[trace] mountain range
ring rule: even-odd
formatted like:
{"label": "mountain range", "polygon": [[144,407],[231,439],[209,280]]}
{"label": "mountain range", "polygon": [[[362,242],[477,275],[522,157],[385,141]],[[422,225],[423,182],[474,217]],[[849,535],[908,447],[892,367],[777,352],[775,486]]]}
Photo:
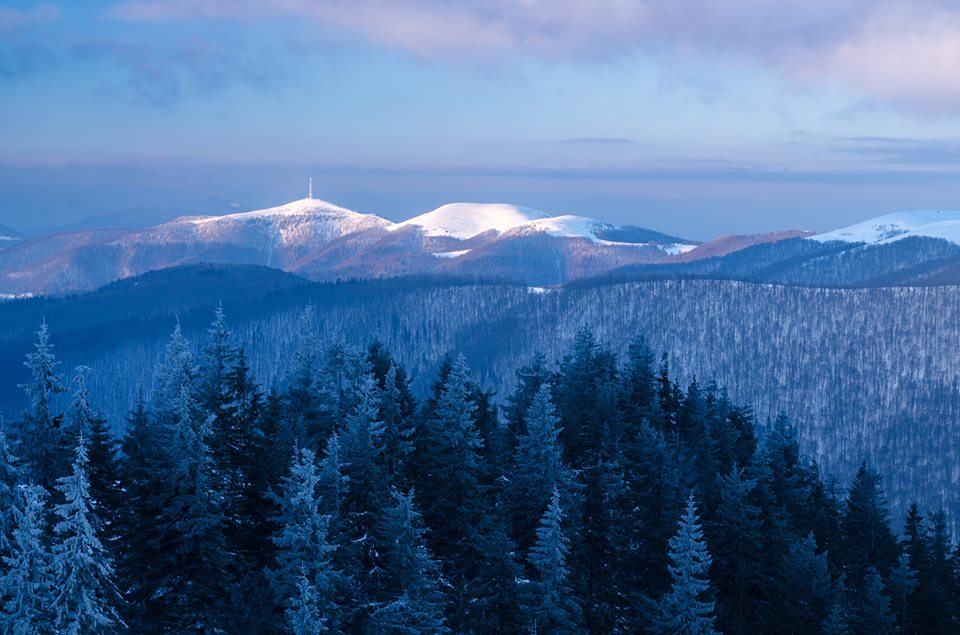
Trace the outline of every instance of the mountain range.
{"label": "mountain range", "polygon": [[716,278],[814,286],[887,286],[952,284],[960,282],[960,212],[936,211],[899,212],[819,235],[794,229],[763,234],[725,236],[703,243],[631,225],[618,225],[579,215],[552,216],[533,209],[504,204],[452,203],[402,222],[351,210],[318,199],[306,198],[268,209],[217,216],[186,216],[141,229],[88,228],[28,238],[0,226],[0,297],[90,291],[110,282],[169,267],[201,263],[264,265],[293,273],[314,281],[324,281],[422,275],[454,276],[550,287],[587,279]]}
{"label": "mountain range", "polygon": [[0,243],[0,293],[6,296],[67,293],[91,290],[113,281],[172,266],[195,263],[256,264],[282,269],[316,281],[341,279],[441,274],[515,281],[550,287],[639,265],[685,263],[726,255],[748,246],[800,236],[802,232],[726,237],[705,244],[635,226],[613,224],[587,217],[570,215],[552,216],[535,210],[504,204],[453,203],[397,224],[375,214],[363,214],[317,199],[307,198],[269,209],[218,216],[185,216],[149,227],[133,229],[89,228],[24,239],[10,231],[9,244]]}

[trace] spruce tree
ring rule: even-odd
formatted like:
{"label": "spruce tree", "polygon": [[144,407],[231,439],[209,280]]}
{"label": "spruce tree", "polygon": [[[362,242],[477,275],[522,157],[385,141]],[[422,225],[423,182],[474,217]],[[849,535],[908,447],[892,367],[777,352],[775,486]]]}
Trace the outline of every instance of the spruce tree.
{"label": "spruce tree", "polygon": [[672,562],[669,568],[673,582],[671,590],[660,599],[654,621],[654,632],[666,634],[707,634],[716,632],[714,626],[714,602],[710,597],[712,593],[709,572],[712,561],[701,529],[694,499],[691,494],[675,535],[670,541],[670,558]]}
{"label": "spruce tree", "polygon": [[575,598],[569,582],[570,573],[567,567],[567,559],[569,555],[569,542],[562,530],[562,517],[561,496],[556,487],[537,530],[537,537],[528,558],[535,575],[529,586],[527,609],[531,632],[551,633],[578,633],[582,631],[581,621],[582,611]]}
{"label": "spruce tree", "polygon": [[413,490],[405,494],[393,491],[393,503],[385,512],[379,533],[385,552],[382,559],[381,598],[373,607],[371,622],[375,632],[389,634],[431,634],[448,632],[444,616],[445,601],[443,596],[440,569],[428,550],[424,538],[424,530],[414,503]]}
{"label": "spruce tree", "polygon": [[869,566],[865,573],[863,590],[860,594],[850,625],[853,635],[890,635],[895,632],[896,626],[895,616],[890,606],[890,600],[886,592],[885,586],[878,572]]}
{"label": "spruce tree", "polygon": [[283,611],[288,625],[293,632],[314,618],[324,624],[327,632],[339,632],[339,615],[336,610],[335,599],[339,576],[333,567],[332,554],[334,548],[328,542],[329,517],[320,513],[318,489],[319,480],[313,451],[303,447],[296,452],[288,475],[282,481],[279,513],[275,519],[278,528],[272,539],[276,549],[276,563],[271,572],[270,579],[278,607]]}
{"label": "spruce tree", "polygon": [[26,485],[18,487],[18,500],[14,512],[15,522],[10,555],[4,557],[5,571],[0,579],[0,599],[3,609],[0,616],[3,632],[18,635],[35,635],[53,633],[51,626],[55,617],[51,609],[51,599],[54,591],[51,570],[51,554],[46,546],[47,538],[45,501],[48,495],[41,485]]}
{"label": "spruce tree", "polygon": [[842,540],[841,559],[845,569],[847,583],[855,594],[864,590],[866,568],[873,566],[883,575],[889,572],[896,563],[899,555],[898,544],[890,528],[889,517],[879,475],[868,468],[866,463],[862,463],[848,492],[845,512],[841,522]]}
{"label": "spruce tree", "polygon": [[[762,568],[762,521],[760,509],[754,503],[752,496],[756,484],[754,480],[745,478],[743,469],[735,466],[729,473],[719,478],[720,501],[715,520],[708,527],[716,571],[719,627],[725,633],[747,633],[761,631],[760,621],[762,615],[761,606],[766,588],[768,584]],[[813,625],[820,624],[818,618]]]}
{"label": "spruce tree", "polygon": [[508,488],[514,536],[520,549],[525,553],[534,544],[537,527],[550,502],[554,489],[560,492],[564,508],[573,511],[579,503],[579,497],[582,487],[577,483],[573,470],[566,465],[559,439],[559,418],[552,404],[549,385],[543,385],[535,396],[525,417],[526,431],[519,437]]}
{"label": "spruce tree", "polygon": [[30,406],[23,414],[20,433],[20,443],[26,464],[26,476],[29,481],[41,485],[49,491],[53,489],[57,478],[67,471],[70,460],[62,436],[62,415],[54,410],[53,398],[66,390],[57,371],[60,362],[56,360],[50,338],[48,326],[44,320],[37,332],[37,339],[34,352],[27,354],[25,363],[31,374],[31,382],[22,385],[30,400]]}
{"label": "spruce tree", "polygon": [[366,373],[361,380],[362,387],[359,400],[343,431],[338,436],[341,484],[339,488],[339,509],[336,539],[338,548],[335,560],[339,568],[349,575],[352,582],[350,596],[345,603],[352,615],[347,630],[363,630],[368,616],[367,611],[372,590],[377,584],[377,545],[375,539],[377,521],[382,515],[388,494],[382,462],[383,422],[379,420],[380,391],[373,376]]}
{"label": "spruce tree", "polygon": [[109,549],[113,549],[117,534],[117,519],[122,505],[119,487],[119,463],[117,459],[117,443],[109,429],[107,419],[90,404],[86,375],[92,369],[84,366],[77,366],[73,381],[76,388],[72,402],[65,415],[65,430],[64,441],[70,443],[75,449],[81,437],[86,441],[88,457],[88,477],[91,496],[98,508],[96,516],[100,524],[97,528],[100,537]]}
{"label": "spruce tree", "polygon": [[889,577],[888,585],[892,601],[892,608],[894,612],[899,632],[904,633],[908,631],[910,627],[911,615],[909,609],[909,599],[917,584],[917,573],[911,566],[909,556],[905,553],[900,556],[897,567],[892,570]]}
{"label": "spruce tree", "polygon": [[84,437],[81,433],[71,474],[58,480],[58,488],[66,502],[56,506],[55,513],[60,519],[54,529],[57,539],[54,545],[52,558],[54,619],[57,632],[72,635],[115,632],[123,626],[116,609],[121,600],[116,587],[112,560],[96,532],[100,524],[96,514],[97,502],[93,499],[89,479],[88,455]]}
{"label": "spruce tree", "polygon": [[[794,541],[785,554],[779,554],[781,562],[770,590],[775,613],[781,624],[788,624],[792,631],[797,633],[814,632],[821,624],[829,619],[836,592],[831,576],[827,553],[818,553],[818,546],[811,532],[806,538]],[[746,616],[755,620],[757,616]],[[742,630],[738,632],[750,632],[750,630]],[[774,622],[767,626],[773,628]]]}
{"label": "spruce tree", "polygon": [[0,561],[11,554],[12,543],[16,517],[15,512],[18,503],[17,496],[17,486],[20,480],[22,470],[19,459],[13,454],[7,434],[7,424],[0,416]]}
{"label": "spruce tree", "polygon": [[161,512],[157,521],[158,541],[165,547],[159,558],[162,616],[172,627],[187,630],[219,629],[224,626],[230,556],[226,549],[222,503],[213,462],[209,449],[210,417],[198,407],[188,385],[183,385],[164,436],[169,445],[160,468],[161,498],[157,507]]}

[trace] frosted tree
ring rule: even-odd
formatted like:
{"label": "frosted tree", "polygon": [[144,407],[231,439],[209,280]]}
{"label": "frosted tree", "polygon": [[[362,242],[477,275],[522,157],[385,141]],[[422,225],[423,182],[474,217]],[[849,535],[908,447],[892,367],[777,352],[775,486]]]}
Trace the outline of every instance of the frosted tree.
{"label": "frosted tree", "polygon": [[10,555],[15,524],[15,511],[17,504],[17,487],[21,474],[21,469],[18,458],[12,452],[6,431],[6,422],[0,416],[0,558]]}
{"label": "frosted tree", "polygon": [[577,603],[568,581],[570,574],[566,563],[569,555],[569,540],[564,536],[561,526],[563,516],[559,491],[554,488],[550,502],[537,530],[537,538],[528,558],[536,577],[530,584],[528,610],[532,631],[538,633],[581,633],[581,608]]}
{"label": "frosted tree", "polygon": [[555,490],[560,492],[562,504],[568,512],[572,510],[581,488],[576,482],[573,470],[565,463],[559,439],[560,420],[552,404],[549,385],[544,385],[537,392],[525,416],[526,430],[518,439],[514,462],[515,467],[509,483],[509,498],[513,517],[514,531],[519,547],[525,551],[534,543],[537,525],[548,507]]}
{"label": "frosted tree", "polygon": [[348,419],[342,432],[338,434],[341,483],[339,498],[339,524],[336,539],[339,546],[336,559],[340,570],[352,572],[353,583],[350,598],[345,598],[355,621],[348,630],[357,630],[366,617],[364,607],[369,604],[368,591],[375,583],[377,567],[376,523],[382,514],[388,495],[382,463],[383,422],[378,419],[380,407],[380,391],[372,374],[366,373],[360,378],[361,392],[353,413]]}
{"label": "frosted tree", "polygon": [[97,530],[105,529],[108,533],[102,536],[105,539],[114,535],[116,518],[120,507],[118,484],[119,467],[116,457],[116,442],[108,428],[107,419],[90,405],[89,392],[85,378],[91,369],[85,366],[78,366],[75,370],[73,381],[75,388],[73,399],[65,415],[65,440],[75,447],[81,437],[87,445],[88,459],[88,477],[91,494],[99,507],[97,516],[102,525]]}
{"label": "frosted tree", "polygon": [[[291,451],[294,445],[304,445],[316,450],[332,429],[332,422],[328,425],[317,380],[320,364],[318,358],[318,342],[314,331],[315,327],[314,311],[312,306],[307,306],[300,316],[296,348],[286,380],[287,388],[284,397],[284,404],[289,426],[287,444],[287,452]],[[317,430],[318,422],[323,418],[322,431]]]}
{"label": "frosted tree", "polygon": [[54,508],[59,520],[54,529],[57,539],[53,547],[53,606],[57,632],[72,635],[114,632],[122,625],[116,610],[120,597],[115,585],[112,561],[97,535],[98,521],[95,514],[96,503],[91,497],[87,448],[81,434],[70,476],[59,478],[57,487],[65,501]]}
{"label": "frosted tree", "polygon": [[223,617],[222,610],[228,581],[225,573],[229,560],[223,532],[222,503],[208,442],[210,434],[210,418],[194,401],[188,384],[181,387],[166,435],[170,446],[160,469],[164,497],[159,507],[161,516],[158,522],[159,542],[166,547],[162,553],[164,578],[162,582],[166,615],[180,628],[215,629]]}
{"label": "frosted tree", "polygon": [[425,532],[414,503],[414,494],[412,490],[408,494],[393,493],[394,504],[386,511],[382,523],[381,542],[384,546],[382,585],[384,596],[372,613],[372,623],[377,633],[416,634],[428,634],[449,632],[444,621],[444,600],[440,585],[440,570],[430,553],[423,538]]}
{"label": "frosted tree", "polygon": [[48,326],[44,320],[37,332],[37,339],[34,352],[27,354],[25,365],[30,370],[32,381],[21,386],[30,398],[30,406],[23,414],[22,428],[20,436],[21,445],[27,465],[27,474],[29,479],[49,489],[53,487],[56,478],[65,472],[69,461],[64,451],[61,429],[62,415],[53,413],[52,397],[66,390],[57,371],[60,362],[56,360],[50,339]]}
{"label": "frosted tree", "polygon": [[181,325],[178,321],[166,347],[164,360],[158,372],[154,397],[154,407],[157,412],[158,416],[162,418],[169,414],[175,416],[172,412],[176,407],[183,388],[192,386],[197,374],[189,345],[182,333]]}
{"label": "frosted tree", "polygon": [[329,632],[327,628],[327,618],[320,613],[318,596],[316,587],[307,577],[305,568],[301,568],[301,572],[296,581],[296,592],[289,600],[285,613],[292,635],[316,635],[323,632]]}
{"label": "frosted tree", "polygon": [[680,520],[678,530],[669,542],[671,563],[669,570],[673,581],[671,589],[660,600],[653,630],[660,634],[675,634],[700,635],[714,633],[714,602],[710,597],[712,590],[708,574],[712,561],[700,525],[693,494],[688,499],[685,511]]}
{"label": "frosted tree", "polygon": [[53,619],[50,609],[52,590],[50,553],[45,546],[46,491],[39,484],[18,487],[18,502],[14,509],[15,523],[10,555],[3,558],[5,572],[0,579],[0,598],[3,608],[0,618],[4,633],[15,635],[36,635],[50,632],[49,626]]}
{"label": "frosted tree", "polygon": [[302,448],[296,452],[289,474],[283,479],[279,513],[275,520],[279,528],[272,538],[277,550],[276,565],[271,574],[271,584],[278,604],[284,612],[289,626],[295,630],[308,623],[312,616],[326,625],[324,632],[337,632],[334,595],[338,577],[331,560],[333,548],[329,545],[327,536],[329,517],[320,513],[318,491],[319,479],[315,463],[315,455],[310,449]]}
{"label": "frosted tree", "polygon": [[405,400],[401,388],[406,388],[398,373],[398,368],[391,361],[385,376],[381,400],[381,418],[384,423],[382,446],[383,462],[386,471],[395,485],[406,479],[410,459],[414,446],[413,440],[415,429],[410,417],[404,412]]}

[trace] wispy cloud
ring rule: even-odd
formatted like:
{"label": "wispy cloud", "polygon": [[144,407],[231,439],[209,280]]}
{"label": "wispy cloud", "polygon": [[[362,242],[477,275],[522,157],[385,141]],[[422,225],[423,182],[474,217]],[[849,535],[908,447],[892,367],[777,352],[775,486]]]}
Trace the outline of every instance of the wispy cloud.
{"label": "wispy cloud", "polygon": [[494,60],[514,54],[556,57],[602,57],[649,49],[684,57],[722,55],[739,62],[770,68],[795,81],[826,81],[855,90],[868,97],[928,112],[960,113],[960,5],[944,0],[733,0],[718,2],[711,0],[592,0],[412,0],[400,3],[390,0],[278,0],[268,3],[257,0],[135,0],[114,4],[107,13],[115,19],[158,22],[203,19],[234,20],[296,17],[334,31],[347,32],[381,46],[402,50],[418,57],[451,60]]}
{"label": "wispy cloud", "polygon": [[213,93],[238,83],[264,88],[280,80],[283,72],[268,53],[261,50],[254,55],[239,43],[227,46],[200,38],[187,38],[172,42],[153,44],[123,39],[80,40],[71,47],[71,52],[77,59],[100,61],[113,65],[121,71],[118,82],[100,87],[103,91],[114,92],[140,103],[158,107],[168,107],[176,103],[187,93]]}
{"label": "wispy cloud", "polygon": [[57,6],[45,3],[36,5],[33,9],[27,10],[21,10],[13,9],[8,7],[0,6],[0,33],[24,26],[34,22],[47,22],[61,18],[61,11]]}

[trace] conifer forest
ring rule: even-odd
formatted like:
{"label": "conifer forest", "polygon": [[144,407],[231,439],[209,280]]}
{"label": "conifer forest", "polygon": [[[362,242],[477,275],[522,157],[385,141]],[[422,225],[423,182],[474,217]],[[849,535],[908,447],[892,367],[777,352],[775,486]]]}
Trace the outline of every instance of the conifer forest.
{"label": "conifer forest", "polygon": [[857,635],[960,632],[960,557],[943,511],[912,506],[904,517],[891,517],[884,491],[885,475],[866,462],[849,467],[856,475],[846,488],[801,452],[788,412],[766,422],[712,381],[679,384],[677,370],[637,332],[623,355],[585,329],[559,360],[536,354],[517,370],[509,395],[478,382],[463,354],[447,355],[424,399],[415,398],[407,372],[377,340],[362,349],[318,337],[310,307],[303,311],[294,355],[283,359],[269,384],[257,378],[221,307],[201,341],[188,341],[176,324],[152,386],[144,386],[120,423],[106,418],[87,387],[91,367],[63,368],[56,355],[56,324],[40,324],[33,349],[26,354],[28,407],[0,428],[0,632],[5,634],[100,633],[415,633],[845,633]]}

